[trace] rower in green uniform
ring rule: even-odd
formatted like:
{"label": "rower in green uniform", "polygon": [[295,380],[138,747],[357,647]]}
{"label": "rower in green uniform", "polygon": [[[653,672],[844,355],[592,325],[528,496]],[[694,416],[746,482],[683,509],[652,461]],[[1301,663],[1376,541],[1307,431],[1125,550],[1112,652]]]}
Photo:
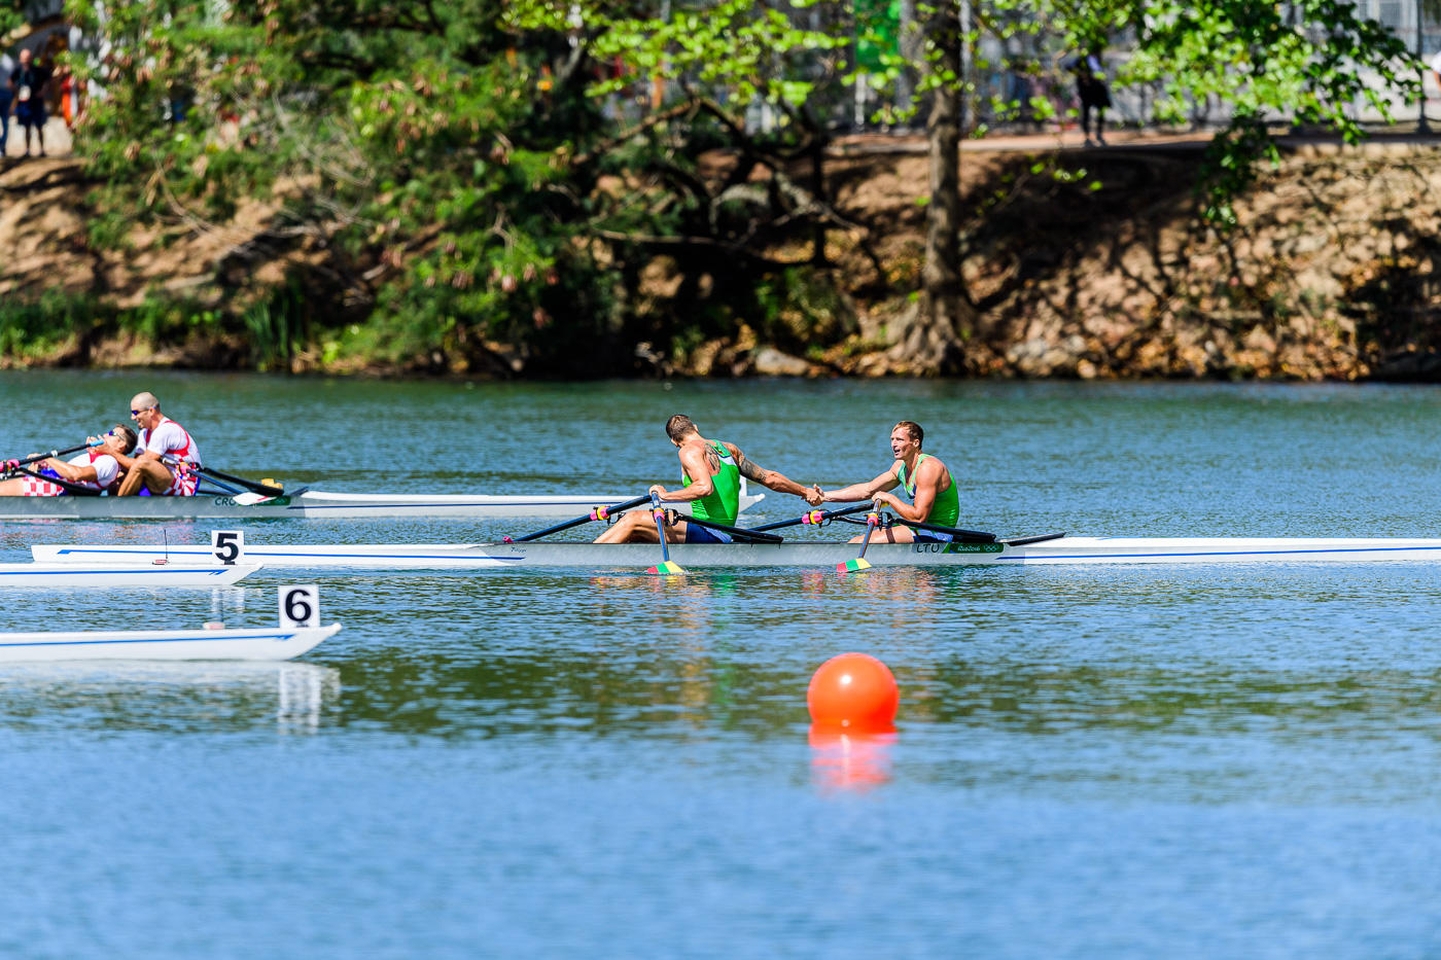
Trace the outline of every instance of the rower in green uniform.
{"label": "rower in green uniform", "polygon": [[[672,491],[658,484],[649,487],[662,503],[692,502],[693,517],[733,527],[739,510],[741,477],[756,482],[770,489],[804,498],[812,507],[820,503],[819,487],[806,488],[780,473],[763,468],[753,462],[734,444],[704,438],[688,415],[676,414],[666,424],[667,435],[677,448],[682,468],[682,489]],[[597,543],[658,542],[657,528],[650,511],[634,511],[624,515],[596,539]],[[665,527],[667,543],[724,543],[732,540],[728,534],[688,522],[684,515],[671,517],[669,513]]]}
{"label": "rower in green uniform", "polygon": [[[825,502],[852,502],[870,499],[887,506],[904,519],[954,528],[959,518],[958,487],[952,474],[942,460],[922,452],[924,432],[920,425],[912,421],[901,421],[891,430],[890,441],[895,460],[890,469],[873,480],[822,493]],[[872,536],[883,535],[889,542],[950,541],[951,535],[897,525]],[[907,503],[888,492],[898,486],[911,501]]]}

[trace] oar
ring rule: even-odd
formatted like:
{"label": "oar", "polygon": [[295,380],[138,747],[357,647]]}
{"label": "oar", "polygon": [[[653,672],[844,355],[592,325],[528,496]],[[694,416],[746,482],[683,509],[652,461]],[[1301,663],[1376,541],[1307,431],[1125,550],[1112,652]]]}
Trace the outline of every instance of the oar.
{"label": "oar", "polygon": [[5,465],[10,468],[25,466],[45,460],[53,457],[57,458],[79,452],[101,444],[104,440],[97,438],[83,444],[61,450],[53,450],[46,453],[33,454],[24,458],[20,458],[4,461]]}
{"label": "oar", "polygon": [[802,524],[811,524],[820,525],[833,518],[865,512],[873,509],[873,502],[867,502],[833,510],[812,510],[801,516],[790,520],[778,521],[747,528],[751,532],[762,532]]}
{"label": "oar", "polygon": [[37,472],[21,467],[14,471],[28,476],[57,485],[72,495],[79,496],[100,496],[102,492],[61,478],[43,475]]}
{"label": "oar", "polygon": [[536,532],[517,537],[503,536],[504,543],[527,542],[589,522],[608,519],[612,515],[651,502],[652,498],[647,494],[622,503],[607,507],[603,506],[594,508],[587,514]]}
{"label": "oar", "polygon": [[873,533],[880,522],[879,512],[874,508],[867,516],[866,520],[867,528],[862,541],[860,551],[857,558],[837,564],[837,572],[842,573],[855,572],[868,569],[873,565],[863,557],[867,549]]}
{"label": "oar", "polygon": [[281,496],[285,493],[283,486],[265,482],[252,481],[216,470],[192,465],[192,469],[203,476],[207,476],[214,480],[226,481],[242,487],[255,493],[267,496]]}
{"label": "oar", "polygon": [[[189,470],[220,485],[220,481],[227,481],[253,493],[269,497],[283,496],[285,492],[283,487],[269,483],[252,481],[210,468],[188,463]],[[167,465],[174,466],[179,462],[178,458],[166,455],[161,458]]]}
{"label": "oar", "polygon": [[662,556],[662,562],[654,567],[648,568],[647,573],[666,575],[681,574],[685,572],[682,567],[670,560],[664,520],[665,509],[661,507],[658,495],[651,494],[652,510],[658,533]]}
{"label": "oar", "polygon": [[[212,485],[214,489],[197,487],[197,495],[237,495],[242,493],[241,488],[209,477],[202,477],[203,483]],[[246,496],[256,496],[252,493],[247,493]]]}
{"label": "oar", "polygon": [[918,521],[913,521],[897,516],[893,522],[914,528],[952,535],[954,542],[978,544],[996,542],[997,538],[995,534],[936,525]]}
{"label": "oar", "polygon": [[725,533],[732,536],[736,541],[755,543],[783,543],[783,537],[775,534],[761,532],[751,529],[731,526],[690,516],[684,519],[688,523]]}

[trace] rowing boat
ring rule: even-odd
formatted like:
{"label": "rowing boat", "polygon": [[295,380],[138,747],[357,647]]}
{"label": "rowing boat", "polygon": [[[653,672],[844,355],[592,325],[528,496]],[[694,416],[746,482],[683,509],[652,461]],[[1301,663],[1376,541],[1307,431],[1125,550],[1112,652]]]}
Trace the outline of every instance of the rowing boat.
{"label": "rowing boat", "polygon": [[[335,519],[393,519],[566,517],[629,499],[625,496],[538,495],[469,495],[465,494],[397,495],[326,492],[307,490],[298,494],[266,498],[251,493],[228,496],[156,497],[69,496],[49,497],[0,497],[0,520],[74,519],[102,520]],[[742,486],[740,510],[744,511],[764,499],[764,493],[752,494]],[[675,507],[688,511],[690,505],[677,503]]]}
{"label": "rowing boat", "polygon": [[288,660],[306,653],[341,629],[339,623],[322,627],[210,629],[123,631],[0,633],[0,662],[30,662],[68,660],[236,660],[265,661]]}
{"label": "rowing boat", "polygon": [[[1380,561],[1441,561],[1441,539],[1373,538],[1131,538],[1056,536],[984,543],[871,543],[864,557],[875,566],[1025,565],[1247,563],[1364,563]],[[528,568],[532,567],[649,568],[661,558],[657,545],[533,541],[525,543],[338,545],[245,545],[244,560],[270,567],[305,568]],[[857,557],[858,544],[797,540],[778,543],[678,544],[669,546],[670,558],[684,568],[737,567],[835,566]],[[34,559],[49,563],[153,563],[156,559],[196,564],[220,562],[206,545],[33,545]]]}
{"label": "rowing boat", "polygon": [[159,565],[130,562],[81,561],[75,562],[0,563],[0,588],[69,588],[92,587],[211,588],[232,584],[258,570],[260,565],[254,563],[238,564],[228,566],[201,562]]}

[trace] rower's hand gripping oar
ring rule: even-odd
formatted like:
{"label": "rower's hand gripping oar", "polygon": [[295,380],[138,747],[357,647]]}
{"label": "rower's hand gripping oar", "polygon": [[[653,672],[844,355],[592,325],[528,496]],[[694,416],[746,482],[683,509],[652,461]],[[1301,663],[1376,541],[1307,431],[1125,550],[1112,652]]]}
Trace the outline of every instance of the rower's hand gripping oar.
{"label": "rower's hand gripping oar", "polygon": [[45,453],[36,453],[23,458],[14,458],[3,461],[4,472],[11,472],[21,467],[26,466],[52,458],[56,458],[80,452],[103,444],[103,438],[93,438],[85,443],[70,448],[53,450]]}
{"label": "rower's hand gripping oar", "polygon": [[611,516],[652,501],[651,495],[646,494],[612,506],[602,506],[593,508],[590,513],[532,533],[517,537],[504,536],[502,542],[507,543],[527,542],[589,522],[608,520]]}
{"label": "rower's hand gripping oar", "polygon": [[874,532],[880,523],[879,507],[872,503],[871,512],[867,514],[866,521],[867,526],[857,558],[837,564],[837,571],[841,573],[856,572],[870,568],[872,564],[863,558]]}
{"label": "rower's hand gripping oar", "polygon": [[670,560],[665,525],[665,510],[661,505],[658,495],[652,493],[649,498],[652,504],[652,514],[655,521],[661,549],[662,563],[647,569],[648,573],[665,575],[684,574],[684,568]]}

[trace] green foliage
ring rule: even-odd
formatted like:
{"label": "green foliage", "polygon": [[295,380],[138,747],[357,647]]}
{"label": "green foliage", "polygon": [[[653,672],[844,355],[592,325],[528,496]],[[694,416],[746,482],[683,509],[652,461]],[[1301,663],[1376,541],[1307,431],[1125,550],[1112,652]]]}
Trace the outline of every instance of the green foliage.
{"label": "green foliage", "polygon": [[[989,50],[1041,49],[1056,63],[1091,50],[1104,52],[1123,42],[1129,55],[1116,59],[1112,86],[1144,85],[1156,92],[1150,120],[1163,124],[1188,125],[1196,103],[1220,102],[1232,119],[1211,146],[1203,189],[1203,216],[1220,228],[1235,222],[1232,200],[1255,183],[1259,167],[1276,159],[1270,124],[1323,125],[1353,142],[1365,136],[1352,105],[1363,102],[1388,117],[1391,91],[1413,100],[1420,93],[1414,65],[1397,36],[1344,0],[1305,0],[1284,4],[1257,3],[1252,0],[1083,0],[990,0],[973,4],[974,20],[961,39],[977,56],[969,77],[1015,67],[1014,62],[987,62],[979,53],[983,34],[993,40]],[[922,61],[929,66],[921,87],[971,97],[976,91],[967,79],[940,69],[943,34],[927,32]],[[1043,119],[1053,113],[1046,101],[1033,99],[1026,103],[997,100],[990,107],[998,116]],[[923,1],[916,6],[916,22],[921,25],[950,8]]]}
{"label": "green foliage", "polygon": [[[77,65],[78,71],[101,80],[111,95],[96,102],[79,137],[93,174],[108,186],[101,193],[104,206],[135,218],[205,230],[224,225],[246,198],[284,203],[274,222],[280,235],[323,234],[381,278],[374,296],[383,323],[395,321],[407,350],[416,336],[437,345],[453,330],[459,339],[497,335],[537,341],[561,306],[547,290],[562,286],[557,269],[576,269],[571,285],[590,288],[592,270],[576,237],[577,201],[585,192],[568,163],[595,110],[574,83],[567,90],[541,89],[553,43],[544,36],[514,37],[499,26],[500,2],[472,0],[424,9],[359,0],[275,0],[226,8],[201,0],[173,0],[124,6],[75,0],[73,13],[84,27],[104,30],[112,45],[106,60]],[[297,310],[275,298],[251,307],[243,318],[260,366],[283,361],[291,352]],[[91,238],[113,241],[122,235],[112,215],[98,220]]]}
{"label": "green foliage", "polygon": [[274,290],[268,298],[253,304],[243,313],[242,318],[253,362],[258,370],[284,369],[294,354],[303,347],[307,323],[307,305],[303,290],[297,279],[291,278],[286,285]]}
{"label": "green foliage", "polygon": [[821,341],[834,342],[851,328],[838,292],[828,276],[806,267],[793,267],[761,280],[756,286],[757,326],[763,340],[796,352],[802,352]]}
{"label": "green foliage", "polygon": [[0,0],[0,36],[11,36],[24,25],[26,18],[26,9],[29,4],[24,0]]}
{"label": "green foliage", "polygon": [[114,327],[135,336],[142,341],[154,345],[184,341],[191,333],[218,334],[224,329],[223,319],[215,312],[202,307],[187,299],[177,299],[162,290],[153,289],[135,306],[114,313]]}
{"label": "green foliage", "polygon": [[108,318],[107,309],[90,296],[56,289],[45,291],[38,300],[28,301],[13,297],[0,298],[0,356],[31,360],[45,357],[58,346],[75,337],[85,336],[96,324],[103,324]]}
{"label": "green foliage", "polygon": [[[805,57],[807,72],[828,66],[828,55],[850,47],[850,38],[798,27],[785,11],[751,0],[720,0],[714,4],[680,5],[669,20],[608,17],[596,10],[580,14],[582,22],[606,23],[593,42],[592,55],[602,61],[620,60],[634,73],[680,83],[687,91],[734,103],[743,109],[758,100],[793,111],[803,107],[817,83],[794,68],[798,58]],[[597,81],[589,91],[600,97],[618,92],[626,82],[622,74]],[[566,14],[574,18],[573,7]]]}
{"label": "green foliage", "polygon": [[1276,151],[1267,123],[1277,120],[1336,129],[1350,143],[1365,136],[1350,105],[1364,101],[1384,116],[1390,116],[1387,90],[1398,90],[1413,98],[1419,91],[1413,67],[1407,60],[1405,45],[1378,22],[1364,18],[1354,4],[1332,0],[1301,0],[1283,5],[1254,3],[1249,0],[1211,0],[1198,4],[1185,0],[1163,0],[1135,8],[1117,7],[1113,23],[1136,31],[1137,47],[1120,80],[1153,84],[1163,92],[1153,108],[1158,121],[1184,122],[1192,104],[1214,97],[1229,107],[1233,120],[1209,147],[1205,194],[1205,217],[1222,228],[1235,222],[1231,199],[1254,184],[1257,163],[1276,162]]}

